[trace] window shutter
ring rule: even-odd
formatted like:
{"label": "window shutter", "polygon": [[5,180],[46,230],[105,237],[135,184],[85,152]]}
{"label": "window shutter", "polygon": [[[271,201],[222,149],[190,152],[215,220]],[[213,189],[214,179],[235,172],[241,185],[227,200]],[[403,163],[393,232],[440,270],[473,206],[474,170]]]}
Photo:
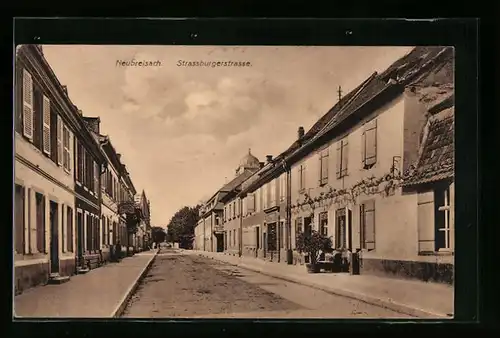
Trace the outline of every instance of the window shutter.
{"label": "window shutter", "polygon": [[340,142],[337,142],[336,156],[336,176],[337,178],[341,178],[342,176],[342,141],[338,141]]}
{"label": "window shutter", "polygon": [[371,250],[375,249],[375,200],[371,200],[364,203],[364,221],[365,229],[364,233],[365,247],[366,249]]}
{"label": "window shutter", "polygon": [[321,152],[319,155],[319,178],[318,180],[320,185],[322,184],[323,180],[323,155]]}
{"label": "window shutter", "polygon": [[248,213],[253,213],[255,210],[255,199],[254,195],[251,195],[251,194],[247,196],[248,200],[247,207],[248,205]]}
{"label": "window shutter", "polygon": [[98,166],[96,162],[93,162],[94,166],[94,193],[98,194],[99,180],[99,173]]}
{"label": "window shutter", "polygon": [[69,128],[66,127],[68,140],[67,152],[68,154],[68,161],[67,168],[68,166],[68,171],[72,171],[73,157],[74,152],[73,147],[73,135],[69,129]]}
{"label": "window shutter", "polygon": [[365,125],[365,133],[364,131],[365,139],[364,143],[365,147],[365,165],[372,165],[376,163],[376,144],[377,132],[376,134],[377,128],[377,120],[375,119]]}
{"label": "window shutter", "polygon": [[343,140],[342,143],[342,148],[341,152],[342,158],[341,165],[342,163],[341,172],[341,176],[345,176],[347,174],[348,160],[348,144],[347,140]]}
{"label": "window shutter", "polygon": [[59,115],[57,117],[57,163],[61,166],[63,162],[63,157],[62,138],[62,121]]}
{"label": "window shutter", "polygon": [[33,140],[33,126],[34,122],[33,105],[33,87],[32,76],[28,71],[24,70],[23,73],[23,132],[24,136],[25,136],[31,140]]}
{"label": "window shutter", "polygon": [[43,142],[42,140],[43,146],[43,150],[45,153],[50,155],[51,151],[50,122],[50,100],[45,96],[43,96]]}

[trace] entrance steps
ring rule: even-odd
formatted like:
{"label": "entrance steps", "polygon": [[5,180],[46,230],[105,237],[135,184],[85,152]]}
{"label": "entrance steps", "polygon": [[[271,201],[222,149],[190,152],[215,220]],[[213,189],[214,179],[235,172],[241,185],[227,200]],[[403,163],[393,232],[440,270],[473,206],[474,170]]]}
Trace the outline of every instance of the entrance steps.
{"label": "entrance steps", "polygon": [[77,268],[77,269],[76,273],[79,274],[85,274],[91,270],[87,268]]}
{"label": "entrance steps", "polygon": [[67,282],[71,279],[70,278],[69,276],[60,276],[59,273],[51,273],[49,277],[48,284],[62,284]]}

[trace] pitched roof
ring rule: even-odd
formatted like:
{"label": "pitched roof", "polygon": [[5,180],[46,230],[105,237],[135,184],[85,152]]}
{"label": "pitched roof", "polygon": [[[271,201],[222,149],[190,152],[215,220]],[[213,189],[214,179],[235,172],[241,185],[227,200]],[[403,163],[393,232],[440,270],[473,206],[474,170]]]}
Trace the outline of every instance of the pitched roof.
{"label": "pitched roof", "polygon": [[383,90],[391,86],[398,84],[406,84],[428,67],[433,65],[433,62],[441,55],[450,50],[450,47],[444,47],[427,46],[423,47],[416,47],[406,55],[399,59],[389,66],[386,70],[379,74],[375,72],[358,86],[346,95],[312,126],[306,134],[301,139],[296,141],[286,150],[275,158],[273,162],[276,164],[282,160],[294,154],[300,149],[307,145],[311,145],[314,141],[331,130]]}
{"label": "pitched roof", "polygon": [[343,97],[306,132],[299,142],[299,140],[295,141],[289,148],[275,158],[275,160],[281,159],[285,157],[292,152],[297,149],[303,144],[307,142],[311,139],[327,125],[338,114],[342,107],[344,107],[352,102],[352,99],[356,97],[364,86],[376,75],[376,72],[357,87],[351,91]]}
{"label": "pitched roof", "polygon": [[454,106],[444,109],[429,118],[427,123],[425,135],[420,149],[420,154],[415,168],[404,181],[405,186],[427,183],[449,178],[454,177]]}
{"label": "pitched roof", "polygon": [[233,180],[223,186],[219,191],[222,192],[229,192],[237,188],[247,179],[254,174],[254,171],[246,170],[244,172],[233,179]]}

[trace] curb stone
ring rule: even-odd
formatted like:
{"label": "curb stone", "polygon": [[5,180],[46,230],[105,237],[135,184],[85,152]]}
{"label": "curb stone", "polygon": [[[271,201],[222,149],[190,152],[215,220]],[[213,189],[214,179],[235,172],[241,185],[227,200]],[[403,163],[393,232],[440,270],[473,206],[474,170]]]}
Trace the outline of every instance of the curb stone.
{"label": "curb stone", "polygon": [[154,262],[156,258],[158,253],[156,252],[150,260],[136,279],[129,288],[117,307],[116,307],[111,316],[112,318],[116,318],[120,317],[123,313],[127,306],[128,302],[136,290],[141,280],[144,278]]}
{"label": "curb stone", "polygon": [[[227,263],[233,265],[265,275],[298,284],[321,290],[328,293],[361,301],[371,305],[373,305],[391,310],[400,313],[409,315],[414,317],[427,318],[437,318],[441,319],[444,318],[451,319],[452,317],[442,314],[433,313],[433,312],[417,308],[404,304],[388,300],[384,300],[379,298],[356,292],[349,291],[342,289],[329,287],[302,279],[288,276],[277,273],[271,273],[263,270],[263,269],[251,266],[240,262],[236,263],[214,258]],[[215,259],[209,255],[198,254],[205,257]]]}

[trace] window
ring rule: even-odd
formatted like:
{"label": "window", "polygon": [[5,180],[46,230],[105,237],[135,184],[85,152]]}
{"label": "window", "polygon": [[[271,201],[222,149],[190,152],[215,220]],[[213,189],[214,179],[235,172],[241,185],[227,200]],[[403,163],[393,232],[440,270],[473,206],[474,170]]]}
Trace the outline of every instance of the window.
{"label": "window", "polygon": [[113,220],[112,230],[113,244],[116,244],[118,240],[119,237],[118,236],[117,223],[114,221]]}
{"label": "window", "polygon": [[50,125],[51,119],[50,104],[50,100],[45,96],[43,96],[43,114],[42,112],[43,118],[43,130],[42,134],[43,152],[49,155],[50,155],[51,151],[51,133]]}
{"label": "window", "polygon": [[33,104],[33,83],[31,74],[26,70],[24,68],[23,75],[23,135],[32,141],[33,139],[33,127],[34,123]]}
{"label": "window", "polygon": [[63,131],[63,166],[66,171],[69,172],[71,171],[71,153],[72,155],[71,148],[71,134],[67,126],[63,123],[62,125]]}
{"label": "window", "polygon": [[269,206],[269,200],[268,196],[269,184],[264,184],[262,188],[262,201],[263,209],[267,209]]}
{"label": "window", "polygon": [[92,236],[93,238],[92,229],[93,231],[92,224],[92,217],[90,214],[86,214],[86,249],[87,251],[91,251],[92,249]]}
{"label": "window", "polygon": [[66,240],[67,242],[66,234],[67,230],[66,228],[67,224],[67,220],[65,217],[65,205],[63,204],[61,204],[61,209],[60,207],[61,213],[60,217],[61,221],[61,250],[64,254],[66,251]]}
{"label": "window", "polygon": [[45,253],[46,251],[45,235],[46,231],[45,208],[45,196],[39,193],[35,193],[36,223],[37,248],[37,251],[41,253]]}
{"label": "window", "polygon": [[275,206],[276,204],[276,179],[273,179],[270,183],[270,206]]}
{"label": "window", "polygon": [[453,237],[452,239],[453,224],[451,216],[450,188],[448,185],[447,187],[439,188],[434,191],[435,215],[435,251],[450,251],[453,249],[452,245]]}
{"label": "window", "polygon": [[15,200],[14,204],[15,210],[15,249],[16,253],[21,254],[25,253],[25,214],[24,216],[25,208],[24,187],[16,184],[15,187]]}
{"label": "window", "polygon": [[[336,209],[335,239],[335,248],[351,248],[351,244],[347,245],[348,243],[348,236],[350,237],[350,234],[347,234],[347,223],[350,223],[352,218],[352,214],[351,210],[346,210],[346,208]],[[351,243],[351,239],[349,238],[349,243]]]}
{"label": "window", "polygon": [[101,227],[102,235],[103,245],[106,245],[106,219],[104,215],[101,218]]}
{"label": "window", "polygon": [[77,174],[76,172],[77,181],[81,183],[84,183],[83,179],[84,171],[84,159],[83,148],[79,141],[75,139],[75,143],[77,148]]}
{"label": "window", "polygon": [[231,204],[233,205],[232,212],[232,217],[235,218],[236,216],[236,203],[234,202]]}
{"label": "window", "polygon": [[303,232],[303,220],[300,216],[299,218],[295,219],[295,235],[296,247],[297,245],[298,235]]}
{"label": "window", "polygon": [[101,226],[100,221],[100,217],[96,216],[94,217],[95,231],[95,244],[94,249],[96,250],[100,250],[101,248],[101,238],[100,234],[101,234],[100,230]]}
{"label": "window", "polygon": [[347,138],[340,140],[337,144],[337,153],[336,174],[339,179],[347,175],[348,155],[348,145]]}
{"label": "window", "polygon": [[360,243],[362,249],[371,250],[375,249],[375,200],[371,200],[367,201],[360,205]]}
{"label": "window", "polygon": [[66,224],[67,228],[67,250],[68,252],[72,252],[74,251],[73,244],[73,211],[71,207],[67,207],[67,220]]}
{"label": "window", "polygon": [[88,185],[87,168],[87,156],[85,148],[84,149],[83,145],[79,145],[81,146],[81,154],[82,160],[81,158],[82,166],[82,173],[81,178],[82,176],[82,182],[84,186],[86,186]]}
{"label": "window", "polygon": [[286,190],[287,178],[286,174],[284,174],[280,176],[279,181],[280,199],[281,202],[285,201],[286,197]]}
{"label": "window", "polygon": [[298,181],[299,191],[304,191],[305,189],[305,167],[304,165],[300,165],[299,168],[299,173],[298,177],[299,183]]}
{"label": "window", "polygon": [[247,198],[243,198],[242,203],[242,217],[246,216],[248,213],[248,209],[247,204],[248,200]]}
{"label": "window", "polygon": [[94,193],[97,195],[99,191],[99,167],[97,163],[95,162],[93,162],[94,178]]}
{"label": "window", "polygon": [[229,245],[232,246],[232,230],[230,230],[229,233],[229,243],[230,241]]}
{"label": "window", "polygon": [[261,210],[261,193],[260,189],[259,189],[255,191],[255,196],[254,194],[255,202],[255,211],[258,212]]}
{"label": "window", "polygon": [[376,148],[377,144],[377,120],[373,119],[365,124],[363,129],[362,140],[362,166],[364,169],[368,169],[375,165],[377,156],[377,152]]}
{"label": "window", "polygon": [[327,212],[323,212],[319,214],[319,226],[320,234],[325,235],[323,236],[328,236],[328,214]]}
{"label": "window", "polygon": [[248,196],[247,194],[247,205],[248,211],[247,209],[248,214],[251,214],[255,212],[255,196],[253,194],[249,194]]}
{"label": "window", "polygon": [[319,185],[322,186],[328,183],[328,163],[329,153],[328,149],[326,149],[320,152],[319,162]]}
{"label": "window", "polygon": [[284,223],[285,222],[281,221],[279,227],[279,236],[278,240],[279,242],[279,246],[280,248],[284,248],[284,237],[283,239],[284,233]]}
{"label": "window", "polygon": [[256,229],[256,245],[257,249],[260,249],[260,227],[257,226]]}

